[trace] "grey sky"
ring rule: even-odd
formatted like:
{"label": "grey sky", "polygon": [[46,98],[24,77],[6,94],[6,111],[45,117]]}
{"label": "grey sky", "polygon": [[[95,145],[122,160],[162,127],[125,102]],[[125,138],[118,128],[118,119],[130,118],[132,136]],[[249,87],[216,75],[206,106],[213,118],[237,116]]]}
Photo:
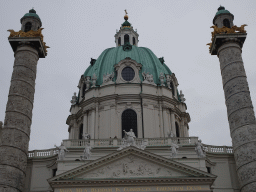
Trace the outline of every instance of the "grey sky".
{"label": "grey sky", "polygon": [[128,10],[129,21],[139,33],[139,46],[149,48],[159,57],[164,57],[165,62],[176,76],[179,83],[179,90],[183,90],[191,120],[189,127],[190,136],[199,136],[205,144],[220,145],[232,145],[230,136],[218,58],[210,55],[206,44],[210,42],[212,21],[220,4],[222,5],[234,15],[234,25],[249,24],[246,28],[248,35],[243,48],[243,58],[250,88],[253,105],[256,106],[256,69],[255,65],[256,61],[256,0],[215,1],[203,0],[191,0],[131,1],[84,0],[80,1],[71,0],[41,1],[28,1],[0,0],[0,21],[1,25],[0,32],[0,56],[1,60],[0,77],[0,121],[4,121],[7,100],[14,59],[12,50],[7,39],[9,35],[8,29],[20,30],[20,18],[33,7],[42,20],[44,39],[47,45],[51,47],[48,51],[48,56],[44,59],[39,59],[38,66],[30,143],[30,150],[52,148],[55,144],[59,145],[62,139],[68,139],[66,120],[69,114],[71,95],[78,90],[77,86],[80,77],[89,65],[90,58],[97,58],[106,48],[115,47],[114,38],[115,32],[123,22],[124,8]]}

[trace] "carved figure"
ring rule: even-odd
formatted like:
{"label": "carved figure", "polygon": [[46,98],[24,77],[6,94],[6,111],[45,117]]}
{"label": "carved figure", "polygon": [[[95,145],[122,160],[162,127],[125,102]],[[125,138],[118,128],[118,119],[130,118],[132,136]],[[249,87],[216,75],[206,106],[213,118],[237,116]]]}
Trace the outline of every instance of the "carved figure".
{"label": "carved figure", "polygon": [[4,122],[0,121],[0,129],[4,128],[3,127],[3,123]]}
{"label": "carved figure", "polygon": [[72,105],[75,105],[77,101],[77,98],[76,93],[75,91],[73,97],[72,95],[72,100],[70,101]]}
{"label": "carved figure", "polygon": [[25,32],[21,30],[17,32],[16,32],[13,30],[12,29],[8,30],[6,30],[10,32],[9,38],[16,37],[40,37],[43,44],[43,49],[44,47],[45,52],[47,52],[47,48],[51,48],[48,46],[46,46],[46,44],[43,40],[43,35],[41,31],[45,28],[41,28],[36,31],[31,30],[27,32]]}
{"label": "carved figure", "polygon": [[137,146],[139,149],[144,150],[147,146],[147,144],[148,146],[147,141],[143,140],[140,145],[141,146]]}
{"label": "carved figure", "polygon": [[84,140],[89,141],[91,138],[90,134],[86,133],[82,134],[82,136]]}
{"label": "carved figure", "polygon": [[90,87],[90,85],[91,79],[90,81],[90,76],[86,76],[84,80],[84,82],[86,85],[86,89],[87,91]]}
{"label": "carved figure", "polygon": [[81,160],[85,160],[90,158],[91,156],[91,150],[92,148],[89,143],[86,143],[85,148],[83,154],[83,156],[81,156]]}
{"label": "carved figure", "polygon": [[170,147],[171,151],[170,158],[172,158],[176,157],[178,152],[179,146],[177,144],[171,143],[171,149]]}
{"label": "carved figure", "polygon": [[196,144],[195,150],[199,157],[201,158],[205,157],[205,153],[203,147],[203,143],[202,145],[201,140],[198,140],[198,142]]}
{"label": "carved figure", "polygon": [[57,148],[58,152],[57,151],[58,154],[58,160],[63,160],[65,156],[65,153],[68,152],[69,152],[65,146],[64,145],[62,141],[61,146],[57,147],[59,146],[53,145]]}
{"label": "carved figure", "polygon": [[171,85],[170,87],[171,81],[171,75],[167,74],[165,75],[166,77],[167,86],[170,90],[171,89]]}
{"label": "carved figure", "polygon": [[174,135],[172,131],[171,130],[167,132],[168,138],[170,138],[174,137]]}
{"label": "carved figure", "polygon": [[133,145],[131,146],[135,146],[135,140],[134,140],[136,137],[133,131],[133,129],[129,129],[131,130],[128,132],[127,132],[124,130],[123,130],[125,133],[126,142],[128,146]]}
{"label": "carved figure", "polygon": [[15,32],[14,30],[10,29],[11,30],[6,30],[10,32],[10,36],[8,37],[18,37],[19,36],[19,32]]}
{"label": "carved figure", "polygon": [[164,84],[164,80],[165,78],[163,73],[160,73],[160,77],[159,77],[161,84],[161,86],[166,86]]}
{"label": "carved figure", "polygon": [[240,33],[246,33],[246,29],[245,31],[244,27],[249,25],[245,24],[243,25],[240,26],[242,27],[233,26],[237,32],[238,31]]}
{"label": "carved figure", "polygon": [[114,78],[114,72],[111,73],[113,74],[108,74],[108,73],[103,75],[103,83],[106,83],[110,81]]}
{"label": "carved figure", "polygon": [[181,102],[183,102],[184,103],[186,99],[184,97],[184,93],[183,95],[182,90],[180,90],[180,96]]}
{"label": "carved figure", "polygon": [[96,87],[96,85],[97,77],[95,73],[94,73],[92,77],[92,87]]}
{"label": "carved figure", "polygon": [[150,75],[148,71],[148,73],[143,72],[142,75],[143,75],[144,81],[146,81],[150,83],[154,83],[153,75],[151,73]]}

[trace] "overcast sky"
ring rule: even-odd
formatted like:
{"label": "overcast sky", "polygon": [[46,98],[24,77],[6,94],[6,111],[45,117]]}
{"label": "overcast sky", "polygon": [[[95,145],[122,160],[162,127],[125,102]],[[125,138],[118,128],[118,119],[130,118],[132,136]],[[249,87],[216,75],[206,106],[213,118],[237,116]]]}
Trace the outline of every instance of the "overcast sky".
{"label": "overcast sky", "polygon": [[164,57],[165,62],[176,76],[179,83],[178,89],[184,92],[189,113],[191,117],[190,128],[190,136],[199,136],[205,144],[218,145],[231,145],[231,141],[228,123],[219,63],[217,56],[211,56],[206,44],[210,42],[212,21],[220,4],[222,5],[234,15],[234,25],[249,24],[246,28],[248,35],[243,48],[243,59],[247,75],[253,103],[256,107],[256,38],[255,34],[256,28],[256,0],[249,0],[222,1],[216,0],[163,0],[159,1],[125,0],[110,1],[88,0],[79,1],[73,0],[30,1],[0,0],[0,21],[1,25],[0,32],[0,56],[1,60],[0,77],[0,121],[4,121],[5,112],[14,60],[13,52],[7,38],[9,34],[8,29],[21,30],[20,18],[33,7],[41,19],[43,26],[44,40],[50,47],[47,58],[41,58],[38,63],[35,96],[29,150],[52,148],[55,144],[59,145],[62,139],[68,139],[68,127],[65,122],[69,114],[70,102],[73,93],[78,91],[77,85],[80,77],[90,64],[90,58],[97,58],[106,48],[115,47],[114,38],[115,32],[123,22],[124,10],[128,9],[129,21],[139,33],[139,46],[149,48],[159,57]]}

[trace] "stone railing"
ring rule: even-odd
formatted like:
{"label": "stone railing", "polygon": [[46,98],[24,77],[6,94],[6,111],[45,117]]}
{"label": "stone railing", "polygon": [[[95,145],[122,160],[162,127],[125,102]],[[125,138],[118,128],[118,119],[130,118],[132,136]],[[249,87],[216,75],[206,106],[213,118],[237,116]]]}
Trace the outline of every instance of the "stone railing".
{"label": "stone railing", "polygon": [[56,155],[58,150],[55,148],[50,148],[52,149],[41,150],[37,150],[29,151],[28,154],[28,158],[36,158],[47,157]]}
{"label": "stone railing", "polygon": [[[180,137],[178,138],[175,137],[171,138],[147,138],[141,139],[143,138],[137,138],[135,139],[136,145],[141,145],[144,140],[147,144],[147,146],[167,146],[171,144],[172,142],[177,144],[180,145],[196,145],[194,144],[198,141],[198,137]],[[122,141],[122,139],[91,139],[90,142],[90,146],[94,147],[117,147],[121,145]],[[63,140],[64,145],[68,148],[84,148],[86,144],[85,140]]]}
{"label": "stone railing", "polygon": [[229,154],[233,153],[233,147],[227,146],[219,146],[207,145],[203,144],[203,147],[206,152],[213,153],[229,153]]}
{"label": "stone railing", "polygon": [[[198,137],[174,137],[172,138],[146,138],[148,139],[137,138],[135,139],[136,145],[141,145],[143,141],[146,141],[148,147],[161,146],[169,146],[172,142],[179,145],[180,146],[195,146],[195,145],[198,141]],[[91,139],[90,142],[90,146],[95,147],[93,148],[115,147],[120,147],[122,142],[122,139]],[[50,148],[52,149],[41,150],[37,150],[29,151],[28,154],[28,158],[41,158],[48,157],[56,155],[58,150],[55,148]],[[233,148],[228,146],[219,146],[207,145],[203,144],[203,147],[206,152],[213,153],[232,154],[233,152]],[[63,140],[64,145],[68,148],[85,148],[86,143],[85,140]]]}

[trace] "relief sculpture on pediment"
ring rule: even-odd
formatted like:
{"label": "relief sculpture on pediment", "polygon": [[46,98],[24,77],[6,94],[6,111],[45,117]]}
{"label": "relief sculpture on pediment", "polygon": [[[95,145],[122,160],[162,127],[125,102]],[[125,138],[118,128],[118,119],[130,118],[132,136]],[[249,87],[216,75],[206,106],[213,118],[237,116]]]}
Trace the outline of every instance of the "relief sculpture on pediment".
{"label": "relief sculpture on pediment", "polygon": [[157,164],[137,157],[133,155],[129,155],[129,156],[105,166],[93,171],[91,171],[83,175],[79,176],[79,178],[123,178],[144,177],[160,177],[173,176],[173,175],[177,176],[181,176],[181,173],[169,169]]}

